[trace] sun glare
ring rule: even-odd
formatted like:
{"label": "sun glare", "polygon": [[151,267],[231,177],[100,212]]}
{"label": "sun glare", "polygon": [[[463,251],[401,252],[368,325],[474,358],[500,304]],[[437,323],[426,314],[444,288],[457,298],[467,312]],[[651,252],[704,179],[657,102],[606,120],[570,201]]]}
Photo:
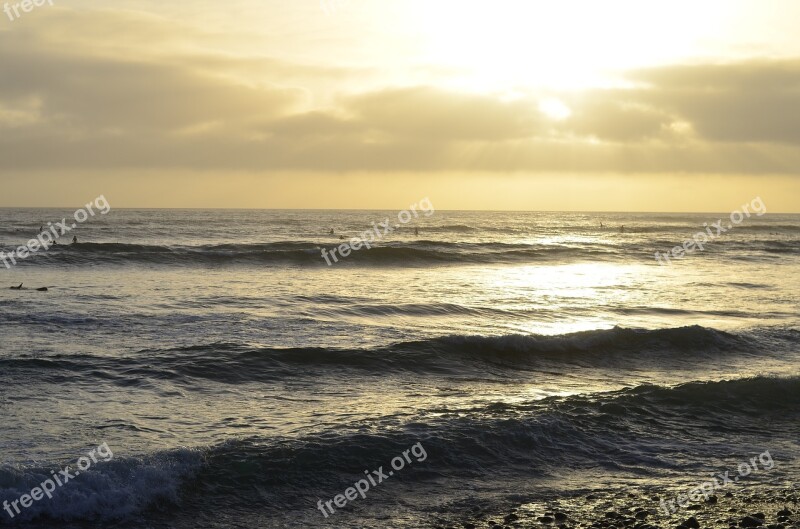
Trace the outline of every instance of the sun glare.
{"label": "sun glare", "polygon": [[540,101],[539,106],[540,111],[547,116],[555,120],[563,120],[569,118],[572,114],[571,109],[561,101],[555,98],[546,98]]}
{"label": "sun glare", "polygon": [[629,0],[601,3],[566,0],[559,2],[507,1],[487,2],[465,2],[453,0],[416,4],[428,60],[432,63],[451,66],[463,70],[462,85],[467,89],[490,90],[512,86],[580,89],[614,83],[613,72],[625,68],[662,63],[677,60],[694,52],[705,27],[707,33],[709,20],[720,26],[724,24],[725,6],[716,1],[691,4],[692,17],[687,18],[683,9]]}

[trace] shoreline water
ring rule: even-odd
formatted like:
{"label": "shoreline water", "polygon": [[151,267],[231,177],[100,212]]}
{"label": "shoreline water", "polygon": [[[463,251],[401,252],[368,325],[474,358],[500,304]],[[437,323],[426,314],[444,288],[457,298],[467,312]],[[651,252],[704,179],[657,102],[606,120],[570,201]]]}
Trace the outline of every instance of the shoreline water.
{"label": "shoreline water", "polygon": [[[643,498],[704,482],[710,474],[769,449],[777,464],[766,476],[775,487],[790,483],[798,471],[800,299],[800,216],[762,216],[696,257],[665,268],[653,262],[650,250],[681,235],[706,217],[619,215],[602,221],[626,225],[626,233],[599,229],[598,219],[584,215],[440,213],[424,219],[419,238],[402,230],[335,267],[327,267],[316,248],[332,242],[326,231],[360,233],[378,215],[343,212],[257,212],[115,211],[80,227],[79,244],[32,257],[3,275],[10,284],[53,285],[47,293],[0,289],[0,408],[5,422],[0,432],[0,500],[15,500],[91,447],[107,442],[116,456],[59,489],[52,501],[38,502],[28,518],[0,522],[0,527],[64,529],[237,527],[414,529],[436,525],[437,517],[460,529],[466,523],[526,526],[557,507],[588,528],[600,503],[544,504],[592,494],[588,487],[622,500],[633,490]],[[337,495],[419,441],[429,456],[325,520],[316,503]],[[41,211],[22,211],[0,225],[39,226]],[[14,245],[18,233],[0,228],[0,248]],[[654,508],[643,500],[617,508]],[[515,506],[518,525],[502,522]],[[468,516],[475,505],[485,517]],[[659,523],[665,529],[686,520]]]}
{"label": "shoreline water", "polygon": [[715,527],[728,528],[800,528],[800,514],[798,510],[798,491],[796,487],[786,488],[777,485],[772,487],[760,486],[753,490],[737,490],[711,496],[709,501],[693,502],[683,511],[667,517],[661,512],[660,505],[664,495],[669,495],[663,489],[610,492],[599,491],[572,496],[543,499],[534,503],[526,503],[502,512],[482,512],[456,521],[440,520],[431,524],[434,529],[474,529],[543,528],[550,527],[562,529],[585,527],[596,529],[630,528],[635,529],[657,529],[668,527],[683,529],[695,529]]}

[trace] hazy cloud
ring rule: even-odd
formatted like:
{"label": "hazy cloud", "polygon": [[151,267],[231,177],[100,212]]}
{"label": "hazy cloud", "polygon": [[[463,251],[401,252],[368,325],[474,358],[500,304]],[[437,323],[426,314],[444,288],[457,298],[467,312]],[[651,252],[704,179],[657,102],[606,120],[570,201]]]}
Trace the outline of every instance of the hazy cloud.
{"label": "hazy cloud", "polygon": [[473,140],[497,141],[534,136],[541,129],[542,117],[536,106],[529,101],[503,102],[494,97],[450,92],[428,87],[418,87],[377,92],[350,99],[345,104],[345,108],[373,130],[408,138],[426,138],[434,141]]}
{"label": "hazy cloud", "polygon": [[797,143],[800,139],[800,60],[786,61],[752,61],[733,64],[680,66],[646,70],[633,73],[631,77],[649,84],[649,88],[639,92],[639,100],[678,115],[689,121],[704,138],[712,141]]}
{"label": "hazy cloud", "polygon": [[[166,26],[162,20],[137,13],[102,11],[79,14],[62,11],[0,33],[0,170],[52,169],[63,170],[130,168],[208,170],[361,170],[655,172],[770,172],[796,174],[800,168],[800,60],[671,66],[627,72],[632,88],[541,94],[530,91],[512,97],[450,90],[433,86],[388,86],[356,92],[342,87],[340,96],[319,104],[315,93],[335,90],[337,83],[372,74],[363,68],[295,63],[285,58],[223,54],[190,46],[195,29]],[[539,109],[541,97],[556,97],[570,110],[570,115],[558,120]],[[108,47],[95,48],[107,39]]]}

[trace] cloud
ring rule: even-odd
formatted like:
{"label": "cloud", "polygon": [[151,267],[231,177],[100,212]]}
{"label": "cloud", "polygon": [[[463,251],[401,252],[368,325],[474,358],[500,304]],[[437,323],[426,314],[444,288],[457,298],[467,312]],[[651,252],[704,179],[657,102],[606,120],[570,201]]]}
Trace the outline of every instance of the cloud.
{"label": "cloud", "polygon": [[579,137],[590,137],[605,141],[618,142],[639,141],[663,136],[671,123],[675,121],[675,117],[662,109],[639,100],[638,91],[624,90],[597,90],[576,96],[564,97],[572,112],[570,117],[564,121],[561,131]]}
{"label": "cloud", "polygon": [[371,129],[406,138],[423,138],[436,141],[471,140],[499,141],[532,136],[541,129],[543,119],[537,108],[528,101],[504,102],[490,96],[449,92],[431,87],[414,87],[375,92],[352,98],[345,102],[345,109]]}
{"label": "cloud", "polygon": [[[800,161],[800,60],[666,66],[625,72],[631,87],[558,93],[524,90],[516,97],[458,91],[438,86],[386,86],[373,88],[375,72],[368,68],[300,63],[286,57],[268,57],[217,52],[195,45],[216,37],[132,11],[60,11],[0,32],[0,169],[7,171],[35,170],[162,169],[233,171],[360,171],[636,172],[799,173]],[[538,103],[545,97],[556,98],[570,108],[570,116],[557,121],[543,114]],[[371,78],[359,93],[352,90],[353,80]],[[316,94],[340,92],[339,97],[321,100]],[[108,38],[112,45],[96,47]]]}
{"label": "cloud", "polygon": [[648,88],[639,90],[637,96],[640,101],[676,114],[692,124],[701,136],[710,141],[783,143],[796,144],[800,139],[800,59],[779,61],[751,61],[729,64],[712,64],[668,67],[632,72],[628,77],[648,84]]}

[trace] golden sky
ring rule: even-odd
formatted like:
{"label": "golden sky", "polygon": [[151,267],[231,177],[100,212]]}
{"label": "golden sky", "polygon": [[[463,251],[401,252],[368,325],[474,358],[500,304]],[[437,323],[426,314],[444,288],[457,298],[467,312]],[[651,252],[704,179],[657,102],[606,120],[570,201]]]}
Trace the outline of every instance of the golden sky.
{"label": "golden sky", "polygon": [[772,212],[800,212],[800,2],[793,0],[598,1],[470,0],[177,0],[169,2],[150,0],[54,0],[25,13],[0,13],[0,206],[68,206],[103,194],[117,207],[402,208],[428,195],[440,209],[489,209],[627,211],[729,211],[760,195]]}

